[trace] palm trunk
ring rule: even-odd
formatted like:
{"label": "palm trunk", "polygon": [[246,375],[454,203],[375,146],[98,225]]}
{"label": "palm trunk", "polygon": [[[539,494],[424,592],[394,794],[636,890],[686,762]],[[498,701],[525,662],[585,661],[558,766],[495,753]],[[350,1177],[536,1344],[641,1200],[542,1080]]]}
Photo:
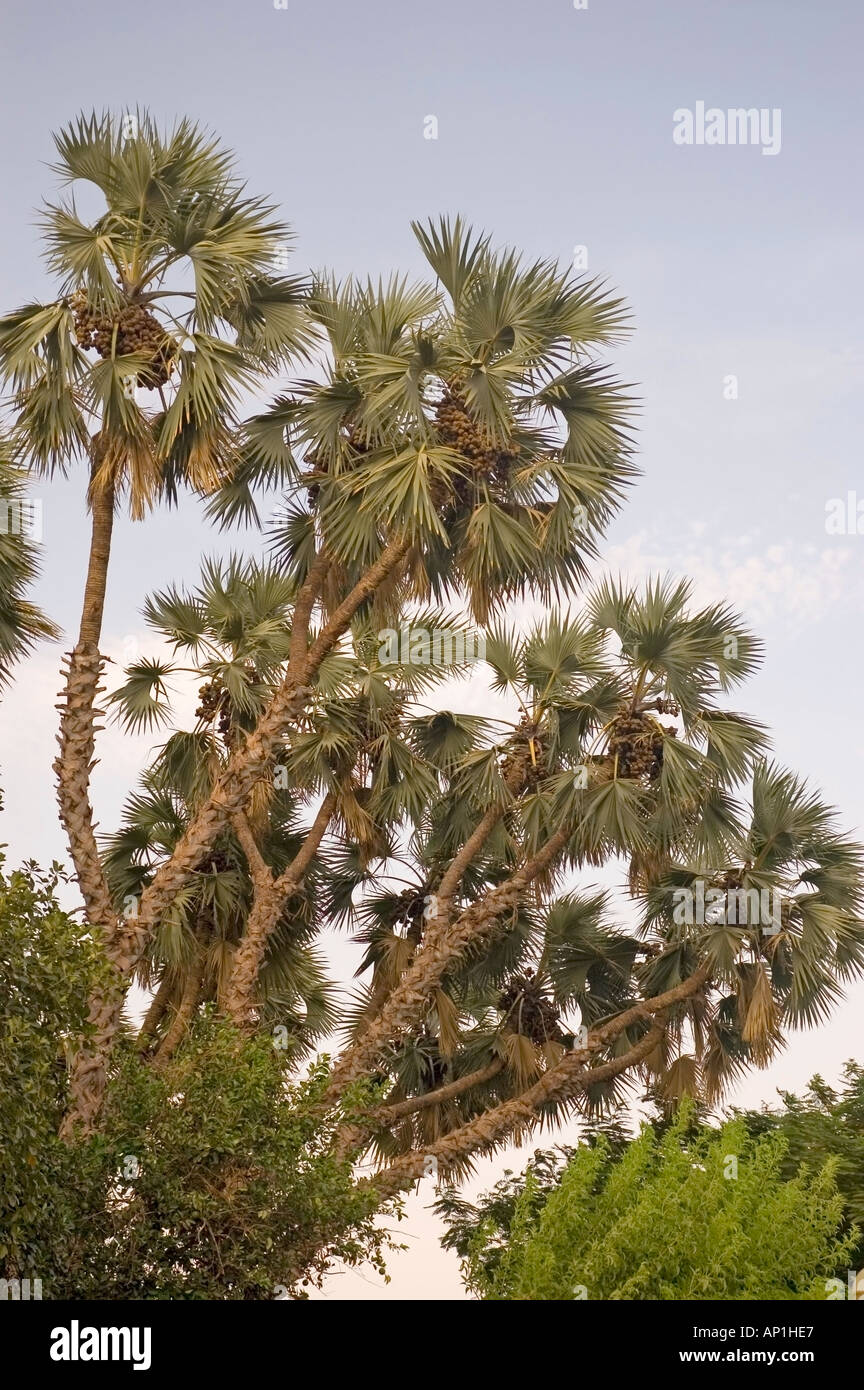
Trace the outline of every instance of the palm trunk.
{"label": "palm trunk", "polygon": [[137,1046],[143,1051],[149,1046],[168,1008],[175,989],[175,980],[166,969],[161,982],[152,1000],[138,1033],[137,1040]]}
{"label": "palm trunk", "polygon": [[495,1057],[487,1065],[436,1089],[401,1101],[389,1102],[372,1111],[363,1121],[343,1128],[338,1131],[333,1149],[334,1156],[342,1160],[360,1149],[378,1128],[387,1128],[402,1119],[457,1098],[469,1090],[487,1083],[503,1072],[505,1063],[501,1057]]}
{"label": "palm trunk", "polygon": [[[454,857],[441,879],[434,896],[436,908],[431,931],[427,933],[427,944],[447,933],[453,913],[454,900],[465,872],[504,816],[507,806],[503,803],[489,808]],[[375,1024],[392,991],[388,985],[382,984],[377,987],[370,1002],[368,1015],[357,1035],[356,1042],[366,1037]],[[517,758],[504,780],[508,791],[511,795],[517,794],[523,786],[527,759],[527,751],[523,758]]]}
{"label": "palm trunk", "polygon": [[241,839],[255,884],[255,896],[244,934],[234,958],[231,975],[225,997],[225,1010],[239,1027],[248,1024],[253,1006],[254,990],[270,938],[278,922],[288,898],[299,886],[324,837],[335,807],[336,795],[330,792],[325,798],[297,854],[283,874],[273,880],[246,825],[243,830]]}
{"label": "palm trunk", "polygon": [[[65,689],[61,694],[59,752],[54,764],[58,785],[58,804],[89,923],[101,930],[110,967],[110,979],[91,996],[89,1017],[92,1033],[87,1045],[78,1050],[70,1068],[70,1108],[60,1131],[68,1138],[77,1130],[89,1131],[95,1123],[105,1085],[105,1040],[113,1034],[125,994],[125,971],[128,960],[128,932],[118,931],[117,918],[100,862],[90,797],[90,776],[95,763],[96,706],[103,663],[99,650],[113,528],[115,492],[113,480],[97,490],[91,480],[92,536],[78,642],[67,658]],[[93,442],[93,477],[99,462],[99,443]]]}
{"label": "palm trunk", "polygon": [[656,1027],[622,1056],[596,1067],[566,1076],[556,1075],[558,1067],[546,1072],[534,1086],[514,1099],[484,1113],[475,1120],[430,1145],[422,1152],[416,1151],[399,1159],[368,1182],[383,1195],[390,1195],[409,1187],[428,1170],[428,1158],[440,1160],[442,1169],[473,1154],[490,1149],[508,1137],[530,1128],[539,1121],[538,1109],[545,1102],[582,1091],[595,1083],[612,1079],[642,1062],[656,1046],[663,1033],[662,1028]]}
{"label": "palm trunk", "polygon": [[468,1091],[493,1079],[505,1068],[503,1058],[495,1057],[486,1065],[436,1089],[401,1101],[386,1103],[371,1114],[371,1118],[384,1125],[389,1125],[397,1120],[456,1098]]}
{"label": "palm trunk", "polygon": [[153,1065],[156,1070],[161,1070],[169,1061],[188,1029],[199,1001],[204,971],[204,952],[199,948],[189,968],[180,1000],[172,1020],[154,1056]]}
{"label": "palm trunk", "polygon": [[310,647],[298,670],[290,670],[255,729],[247,738],[243,746],[234,753],[209,798],[183,836],[170,860],[161,866],[142,898],[139,926],[144,942],[148,932],[179,892],[218,835],[245,806],[256,782],[270,776],[273,756],[283,741],[286,730],[305,708],[309,693],[309,683],[316,678],[320,665],[348,629],[357,610],[371,597],[402,561],[409,542],[396,539],[389,544],[340,606],[332,613]]}
{"label": "palm trunk", "polygon": [[[537,1124],[543,1107],[550,1102],[568,1098],[588,1089],[591,1085],[614,1078],[642,1063],[656,1047],[666,1027],[657,1017],[675,1005],[698,994],[710,977],[710,968],[703,964],[681,983],[624,1011],[596,1030],[589,1038],[587,1046],[567,1055],[522,1094],[488,1111],[420,1151],[404,1155],[370,1181],[377,1189],[386,1195],[408,1187],[426,1171],[429,1156],[442,1160],[442,1167],[498,1144],[505,1138]],[[620,1056],[586,1069],[586,1061],[592,1051],[613,1041],[629,1026],[640,1021],[650,1021],[652,1025],[645,1036]]]}
{"label": "palm trunk", "polygon": [[90,775],[93,768],[97,710],[96,705],[103,662],[99,651],[114,515],[114,487],[111,483],[91,493],[92,535],[79,635],[75,648],[67,655],[65,688],[61,695],[59,744],[61,749],[53,767],[58,780],[58,804],[89,923],[108,930],[116,917],[101,867],[90,800]]}

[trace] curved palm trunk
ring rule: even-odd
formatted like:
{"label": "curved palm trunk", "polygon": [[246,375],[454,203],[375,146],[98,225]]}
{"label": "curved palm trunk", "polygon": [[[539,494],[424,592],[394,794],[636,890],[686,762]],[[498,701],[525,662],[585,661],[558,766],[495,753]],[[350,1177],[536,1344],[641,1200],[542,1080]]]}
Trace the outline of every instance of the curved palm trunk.
{"label": "curved palm trunk", "polygon": [[270,777],[273,754],[282,742],[287,727],[301,715],[321,664],[348,630],[356,611],[373,595],[400,564],[408,548],[408,540],[393,539],[339,607],[334,610],[296,668],[290,662],[288,672],[255,729],[232,755],[210,796],[183,835],[169,861],[161,866],[143,896],[139,923],[143,938],[178,894],[197,865],[232,818],[243,811],[256,781]]}
{"label": "curved palm trunk", "polygon": [[115,491],[113,482],[91,493],[92,535],[79,635],[75,648],[67,655],[65,689],[61,692],[59,745],[60,751],[54,765],[58,785],[57,792],[60,814],[90,924],[109,930],[116,917],[101,867],[90,800],[90,775],[95,762],[96,705],[103,662],[99,650],[113,528]]}
{"label": "curved palm trunk", "polygon": [[364,1074],[385,1045],[420,1019],[431,995],[448,969],[469,945],[485,941],[496,929],[507,910],[515,908],[526,889],[553,861],[567,843],[569,830],[560,830],[555,833],[537,853],[506,881],[464,912],[452,925],[447,921],[431,933],[378,1015],[343,1056],[335,1067],[325,1099],[329,1103],[335,1103],[347,1087]]}
{"label": "curved palm trunk", "polygon": [[156,1070],[163,1068],[168,1062],[187,1031],[199,1001],[204,971],[204,950],[198,950],[188,972],[181,997],[173,1018],[154,1056],[153,1065]]}
{"label": "curved palm trunk", "polygon": [[109,979],[92,994],[88,1018],[91,1032],[87,1044],[77,1051],[70,1070],[70,1108],[60,1132],[69,1139],[76,1130],[90,1131],[98,1114],[105,1083],[105,1053],[102,1041],[112,1032],[125,996],[126,968],[136,958],[130,954],[131,932],[121,930],[101,867],[90,798],[90,777],[94,763],[97,705],[103,663],[99,649],[114,520],[115,487],[113,480],[98,489],[92,487],[99,460],[99,443],[94,441],[91,485],[92,535],[78,642],[66,660],[66,679],[60,708],[59,754],[54,764],[60,817],[66,833],[88,921],[102,931],[109,968]]}
{"label": "curved palm trunk", "polygon": [[175,990],[175,981],[170,974],[166,971],[148,1009],[140,1028],[136,1041],[138,1047],[143,1051],[149,1046],[168,1008]]}
{"label": "curved palm trunk", "polygon": [[[490,807],[461,847],[442,877],[435,894],[436,909],[432,933],[427,933],[426,946],[433,934],[436,941],[446,933],[453,917],[455,897],[466,869],[483,847],[491,834],[504,816],[507,805],[500,803]],[[381,984],[376,989],[370,1002],[368,1016],[356,1036],[357,1042],[366,1036],[377,1022],[382,1009],[386,1007],[393,992],[389,985]],[[508,792],[514,796],[523,786],[528,754],[525,750],[522,757],[517,757],[504,780]]]}
{"label": "curved palm trunk", "polygon": [[255,886],[253,903],[244,934],[235,955],[224,1003],[225,1010],[239,1027],[248,1024],[253,1006],[256,983],[265,957],[269,940],[278,923],[287,899],[298,888],[324,837],[336,804],[336,795],[330,792],[324,799],[299,851],[283,874],[274,880],[256,845],[247,825],[241,820],[238,826],[238,834],[247,857]]}
{"label": "curved palm trunk", "polygon": [[337,1158],[345,1158],[361,1147],[372,1135],[377,1127],[387,1127],[402,1119],[460,1097],[464,1093],[493,1079],[504,1070],[505,1063],[501,1057],[496,1056],[487,1065],[436,1089],[401,1101],[387,1102],[369,1113],[362,1123],[346,1126],[337,1133],[333,1151]]}
{"label": "curved palm trunk", "polygon": [[384,1195],[392,1195],[413,1185],[426,1171],[429,1158],[440,1159],[442,1168],[493,1148],[505,1139],[531,1129],[538,1121],[540,1108],[545,1102],[577,1094],[593,1084],[611,1079],[640,1064],[653,1050],[663,1035],[663,1028],[658,1025],[648,1031],[642,1039],[621,1056],[591,1069],[555,1068],[546,1073],[528,1090],[517,1097],[485,1112],[476,1119],[427,1146],[423,1152],[415,1151],[400,1158],[366,1182]]}

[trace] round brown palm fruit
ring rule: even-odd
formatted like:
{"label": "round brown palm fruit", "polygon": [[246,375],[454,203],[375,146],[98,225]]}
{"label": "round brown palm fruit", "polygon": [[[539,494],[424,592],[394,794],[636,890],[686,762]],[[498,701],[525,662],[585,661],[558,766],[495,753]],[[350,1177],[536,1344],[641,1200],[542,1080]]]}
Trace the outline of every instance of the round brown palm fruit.
{"label": "round brown palm fruit", "polygon": [[626,711],[618,715],[611,728],[608,746],[609,753],[617,762],[617,775],[624,778],[656,780],[662,769],[664,737],[676,737],[676,728],[662,726],[651,716],[641,712],[633,713]]}
{"label": "round brown palm fruit", "polygon": [[488,435],[471,416],[464,398],[451,387],[442,396],[436,407],[435,418],[439,442],[463,457],[469,466],[469,476],[453,479],[453,488],[462,502],[468,501],[471,485],[470,472],[487,481],[501,484],[506,482],[512,463],[519,456],[516,448],[503,448],[495,444]]}
{"label": "round brown palm fruit", "polygon": [[88,302],[84,291],[78,291],[71,297],[70,304],[73,311],[75,336],[79,346],[85,350],[95,350],[104,359],[138,352],[148,354],[150,360],[139,372],[136,379],[139,386],[149,389],[165,384],[173,372],[177,355],[177,343],[165,330],[158,320],[143,304],[129,304],[120,309],[114,318],[107,318],[99,314]]}
{"label": "round brown palm fruit", "polygon": [[561,1041],[563,1036],[558,1009],[529,971],[511,980],[501,993],[498,1000],[498,1007],[506,1014],[505,1029],[526,1036],[539,1046],[551,1041]]}
{"label": "round brown palm fruit", "polygon": [[207,724],[217,721],[217,727],[224,744],[230,749],[233,720],[232,704],[227,689],[217,680],[211,680],[200,687],[199,692],[200,703],[196,711],[196,718]]}
{"label": "round brown palm fruit", "polygon": [[210,850],[196,865],[195,872],[211,875],[228,872],[236,868],[236,864],[224,850]]}
{"label": "round brown palm fruit", "polygon": [[[196,717],[206,723],[212,723],[218,716],[218,731],[229,751],[233,748],[236,724],[236,712],[228,691],[218,679],[212,679],[199,688],[199,706],[196,712]],[[246,685],[253,687],[259,678],[254,662],[248,661],[244,663]]]}
{"label": "round brown palm fruit", "polygon": [[212,722],[223,707],[228,693],[218,680],[211,680],[202,685],[199,689],[199,707],[195,710],[196,718],[208,723]]}
{"label": "round brown palm fruit", "polygon": [[545,752],[537,725],[523,714],[513,734],[508,741],[508,750],[500,765],[502,774],[506,777],[518,760],[523,766],[523,787],[530,790],[534,789],[545,773]]}

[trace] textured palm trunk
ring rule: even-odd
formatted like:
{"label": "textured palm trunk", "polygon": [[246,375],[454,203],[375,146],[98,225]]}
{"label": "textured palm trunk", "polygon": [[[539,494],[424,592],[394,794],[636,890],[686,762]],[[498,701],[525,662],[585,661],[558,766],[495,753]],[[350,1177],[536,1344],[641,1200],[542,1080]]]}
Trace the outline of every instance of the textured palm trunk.
{"label": "textured palm trunk", "polygon": [[237,814],[242,813],[255,784],[271,776],[273,760],[289,725],[301,715],[309,695],[309,685],[323,661],[349,627],[354,614],[400,564],[409,546],[406,540],[392,540],[344,601],[331,615],[297,667],[289,666],[288,674],[258,724],[242,746],[234,752],[207,802],[187,829],[170,860],[161,867],[142,897],[137,917],[124,924],[124,930],[109,955],[113,973],[112,983],[92,1002],[88,1046],[80,1051],[72,1070],[70,1108],[61,1131],[65,1135],[92,1130],[97,1120],[104,1096],[108,1060],[120,1022],[124,1000],[134,972],[141,959],[153,929],[219,835]]}
{"label": "textured palm trunk", "polygon": [[183,836],[170,860],[160,868],[142,899],[139,926],[144,938],[179,892],[218,835],[236,815],[242,813],[256,781],[271,778],[273,760],[288,727],[301,715],[309,695],[309,682],[315,678],[322,662],[347,630],[360,605],[373,595],[404,557],[409,542],[394,540],[329,618],[301,662],[289,665],[288,674],[253,732],[233,754],[212,793]]}
{"label": "textured palm trunk", "polygon": [[114,487],[112,483],[91,494],[92,535],[78,642],[66,658],[66,678],[60,706],[59,754],[54,763],[59,808],[89,923],[107,932],[116,917],[101,867],[90,799],[90,779],[93,766],[97,717],[102,712],[96,708],[103,663],[99,650],[114,518]]}
{"label": "textured palm trunk", "polygon": [[137,1044],[142,1051],[149,1047],[168,1008],[175,990],[175,980],[166,972],[152,1000],[138,1033]]}
{"label": "textured palm trunk", "polygon": [[427,1093],[401,1101],[385,1104],[370,1117],[388,1125],[400,1119],[429,1108],[445,1103],[462,1095],[469,1090],[486,1083],[499,1075],[504,1068],[503,1058],[495,1057],[485,1066]]}
{"label": "textured palm trunk", "polygon": [[[125,996],[125,968],[130,958],[128,934],[118,922],[100,863],[90,796],[90,780],[94,759],[98,694],[103,662],[99,651],[114,519],[114,482],[91,491],[92,535],[78,643],[66,659],[66,679],[60,706],[59,754],[54,764],[59,808],[89,923],[101,931],[109,965],[109,979],[90,997],[88,1042],[75,1053],[70,1070],[70,1108],[60,1132],[66,1137],[92,1129],[100,1107],[105,1081],[104,1039],[111,1036]],[[93,445],[93,475],[99,463],[99,439]]]}
{"label": "textured palm trunk", "polygon": [[137,948],[134,924],[122,920],[106,933],[105,955],[108,968],[107,980],[91,994],[86,1041],[76,1050],[70,1069],[70,1105],[59,1132],[67,1140],[92,1133],[97,1126],[104,1096],[110,1051],[115,1037],[132,974],[140,958]]}
{"label": "textured palm trunk", "polygon": [[489,1149],[506,1138],[530,1129],[539,1119],[538,1110],[544,1103],[583,1091],[591,1085],[617,1076],[642,1062],[657,1045],[664,1031],[658,1027],[649,1031],[643,1039],[622,1056],[600,1066],[579,1072],[574,1068],[564,1073],[555,1068],[545,1073],[535,1085],[517,1097],[485,1112],[475,1120],[428,1146],[423,1152],[415,1151],[394,1163],[371,1179],[371,1184],[383,1195],[390,1195],[409,1187],[428,1171],[428,1160],[433,1158],[445,1174],[449,1165]]}
{"label": "textured palm trunk", "polygon": [[[424,1148],[402,1157],[370,1181],[383,1194],[391,1194],[410,1186],[428,1170],[428,1158],[434,1158],[445,1171],[448,1165],[488,1149],[508,1137],[531,1128],[539,1122],[542,1107],[552,1101],[559,1101],[583,1092],[596,1083],[614,1078],[642,1063],[656,1047],[666,1029],[656,1016],[701,991],[709,977],[709,967],[702,966],[680,984],[622,1013],[591,1035],[587,1047],[569,1054],[540,1077],[536,1083],[518,1096],[485,1112],[474,1120]],[[614,1040],[630,1025],[641,1020],[650,1020],[652,1024],[645,1036],[620,1056],[592,1067],[586,1067],[586,1059],[593,1050]]]}
{"label": "textured palm trunk", "polygon": [[[448,930],[453,913],[455,898],[465,872],[502,819],[507,808],[505,802],[490,807],[455,856],[442,877],[435,894],[435,914],[432,931],[437,938]],[[377,987],[370,1002],[368,1015],[357,1035],[357,1040],[367,1037],[392,992],[388,983]],[[504,779],[505,785],[511,796],[519,792],[523,784],[528,758],[526,749],[522,758],[517,758]]]}
{"label": "textured palm trunk", "polygon": [[321,843],[332,817],[336,800],[335,794],[329,793],[324,799],[298,853],[282,875],[273,881],[247,828],[241,832],[241,839],[255,884],[253,904],[242,939],[236,952],[224,1002],[225,1011],[239,1027],[249,1024],[254,1004],[255,988],[270,938],[278,923],[287,900],[299,886]]}
{"label": "textured palm trunk", "polygon": [[[569,838],[571,830],[559,829],[523,868],[452,922],[453,904],[464,872],[503,815],[503,808],[492,807],[483,817],[442,878],[438,894],[437,913],[423,946],[384,1005],[338,1062],[325,1099],[330,1103],[337,1101],[346,1088],[366,1072],[381,1049],[421,1019],[431,996],[449,967],[469,945],[479,944],[495,933],[506,910],[515,907],[526,888],[549,868]],[[516,795],[524,784],[529,755],[526,749],[515,760],[505,780],[509,792]],[[608,781],[609,768],[597,766],[592,773],[592,782]]]}
{"label": "textured palm trunk", "polygon": [[173,1017],[154,1055],[153,1064],[155,1070],[161,1070],[166,1065],[187,1032],[199,1002],[204,972],[204,952],[199,948],[189,968],[184,984],[180,1000]]}
{"label": "textured palm trunk", "polygon": [[505,1064],[502,1058],[496,1057],[485,1066],[427,1093],[400,1101],[385,1104],[370,1113],[366,1122],[346,1127],[338,1132],[333,1151],[335,1156],[341,1159],[361,1148],[377,1128],[386,1128],[402,1119],[457,1098],[473,1088],[486,1084],[502,1072]]}

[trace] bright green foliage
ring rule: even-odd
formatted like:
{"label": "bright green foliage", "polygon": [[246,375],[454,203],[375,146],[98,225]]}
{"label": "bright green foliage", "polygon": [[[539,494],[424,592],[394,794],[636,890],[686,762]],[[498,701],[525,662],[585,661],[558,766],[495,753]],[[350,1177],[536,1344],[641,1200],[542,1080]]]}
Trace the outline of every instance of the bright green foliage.
{"label": "bright green foliage", "polygon": [[127,1039],[117,1051],[102,1133],[72,1147],[56,1138],[67,1097],[62,1042],[83,1031],[88,991],[98,963],[86,930],[57,905],[58,874],[29,869],[0,878],[0,1125],[4,1150],[0,1176],[0,1275],[40,1277],[45,1299],[269,1299],[283,1288],[302,1297],[302,1280],[313,1280],[330,1259],[380,1261],[385,1238],[372,1227],[375,1193],[352,1186],[349,1167],[328,1153],[333,1133],[314,1110],[328,1071],[320,1064],[301,1084],[286,1083],[286,1057],[266,1035],[242,1043],[230,1026],[206,1013],[168,1067],[159,1074],[144,1065]]}
{"label": "bright green foliage", "polygon": [[[844,1068],[844,1081],[837,1090],[830,1087],[818,1075],[813,1078],[802,1096],[781,1091],[783,1110],[745,1111],[741,1116],[752,1135],[777,1131],[787,1145],[783,1161],[783,1176],[793,1176],[803,1164],[818,1165],[832,1155],[836,1161],[836,1182],[845,1202],[848,1220],[864,1231],[864,1067],[850,1060]],[[851,1262],[855,1269],[864,1268],[864,1233]]]}
{"label": "bright green foliage", "polygon": [[842,1235],[843,1200],[836,1187],[834,1161],[784,1180],[782,1169],[786,1147],[780,1135],[751,1139],[740,1118],[716,1130],[692,1130],[690,1106],[683,1106],[675,1123],[660,1137],[647,1125],[616,1159],[602,1134],[593,1145],[580,1145],[554,1182],[547,1161],[538,1170],[530,1166],[515,1202],[512,1179],[475,1208],[445,1198],[440,1207],[451,1227],[445,1243],[462,1254],[467,1286],[484,1300],[825,1300],[827,1280],[846,1271],[857,1233]]}
{"label": "bright green foliage", "polygon": [[352,1186],[349,1167],[328,1154],[333,1132],[315,1116],[314,1105],[326,1081],[327,1068],[319,1065],[304,1083],[286,1085],[284,1058],[265,1035],[240,1045],[230,1026],[208,1015],[198,1025],[170,1065],[158,1075],[130,1051],[121,1057],[102,1136],[79,1152],[76,1202],[86,1200],[93,1215],[87,1223],[80,1212],[52,1253],[49,1296],[108,1299],[269,1299],[283,1289],[302,1296],[301,1281],[315,1278],[331,1259],[371,1260],[382,1269],[380,1251],[386,1239],[371,1226],[376,1194]]}
{"label": "bright green foliage", "polygon": [[28,1257],[35,1258],[39,1275],[43,1253],[37,1232],[51,1203],[55,1174],[44,1157],[56,1147],[56,1132],[66,1096],[63,1042],[83,1031],[87,1015],[88,987],[96,969],[97,953],[85,927],[59,908],[55,894],[62,877],[58,866],[43,874],[33,864],[7,875],[2,872],[3,859],[0,855],[0,1135],[3,1141],[0,1168],[0,1263],[28,1272]]}

